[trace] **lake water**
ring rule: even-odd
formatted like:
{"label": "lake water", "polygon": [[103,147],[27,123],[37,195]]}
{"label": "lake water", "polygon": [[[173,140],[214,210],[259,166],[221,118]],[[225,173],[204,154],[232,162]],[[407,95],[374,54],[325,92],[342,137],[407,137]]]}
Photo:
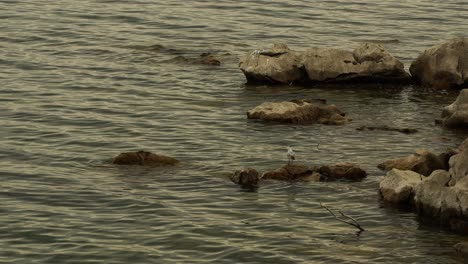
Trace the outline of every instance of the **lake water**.
{"label": "lake water", "polygon": [[[314,46],[352,49],[364,40],[383,41],[387,49],[408,67],[421,51],[439,42],[468,33],[468,7],[465,1],[278,1],[148,1],[71,1],[34,1],[2,0],[0,4],[0,121],[0,263],[387,263],[464,263],[455,257],[452,245],[467,238],[419,222],[413,213],[381,206],[378,197],[378,185],[385,174],[375,166],[386,159],[407,155],[419,147],[438,152],[458,145],[467,135],[466,131],[449,130],[433,125],[443,107],[454,101],[458,92],[437,92],[410,86],[353,85],[308,87],[246,86],[244,77],[237,66],[239,57],[251,50],[270,46],[274,42],[287,42],[292,49],[299,50]],[[353,162],[368,170],[369,177],[361,182],[305,183],[271,182],[252,192],[242,190],[226,179],[234,170],[251,165],[261,171],[278,168],[286,162],[286,148],[289,144],[295,149],[299,163],[314,165]],[[352,123],[340,127],[317,125],[302,126],[265,124],[247,121],[245,112],[263,102],[313,97],[326,99],[354,118]],[[109,163],[117,153],[141,149],[178,158],[183,163],[171,168],[120,167]],[[205,51],[220,56],[223,63],[219,68],[171,61],[176,56],[197,57]],[[355,228],[337,221],[320,205],[320,201],[353,217],[367,230],[357,235]],[[420,129],[418,133],[409,135],[378,131],[355,131],[360,125],[388,125]]]}

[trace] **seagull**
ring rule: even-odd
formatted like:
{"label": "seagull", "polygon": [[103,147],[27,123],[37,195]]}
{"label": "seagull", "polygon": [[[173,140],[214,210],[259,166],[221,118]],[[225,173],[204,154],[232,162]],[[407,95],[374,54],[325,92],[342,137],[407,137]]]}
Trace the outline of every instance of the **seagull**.
{"label": "seagull", "polygon": [[293,149],[289,146],[287,148],[287,155],[288,161],[288,165],[292,164],[292,163],[295,159],[295,153]]}

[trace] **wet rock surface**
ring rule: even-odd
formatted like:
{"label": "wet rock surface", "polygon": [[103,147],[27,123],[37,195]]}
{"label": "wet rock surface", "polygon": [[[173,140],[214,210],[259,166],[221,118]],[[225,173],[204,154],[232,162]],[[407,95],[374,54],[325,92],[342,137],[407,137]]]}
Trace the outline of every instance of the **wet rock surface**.
{"label": "wet rock surface", "polygon": [[155,166],[174,165],[180,162],[178,160],[170,157],[155,154],[150,152],[144,151],[138,151],[136,152],[128,152],[122,153],[115,157],[113,159],[112,163],[120,165],[132,165],[151,166]]}
{"label": "wet rock surface", "polygon": [[229,177],[232,182],[241,186],[241,187],[248,188],[257,188],[260,180],[260,176],[257,170],[256,170],[252,168],[246,168],[241,170],[235,171],[235,173]]}
{"label": "wet rock surface", "polygon": [[262,174],[262,180],[280,180],[291,181],[303,179],[306,179],[314,174],[314,169],[307,166],[301,165],[286,165],[284,166],[283,166],[278,169],[272,171],[268,171]]}
{"label": "wet rock surface", "polygon": [[396,204],[409,203],[414,196],[414,191],[416,187],[422,180],[422,176],[415,172],[411,171],[407,171],[396,169],[392,169],[384,178],[380,183],[380,193],[384,201],[387,202]]}
{"label": "wet rock surface", "polygon": [[343,125],[349,122],[351,119],[346,118],[344,113],[338,109],[335,105],[328,105],[320,103],[316,103],[315,100],[295,100],[288,102],[266,102],[248,111],[247,114],[248,119],[256,119],[269,122],[294,123],[295,124],[307,124],[318,123],[328,125]]}
{"label": "wet rock surface", "polygon": [[355,165],[351,163],[344,163],[340,164],[331,166],[325,165],[327,166],[321,166],[318,171],[322,177],[323,181],[332,181],[345,179],[346,180],[355,181],[363,179],[367,176],[367,172]]}
{"label": "wet rock surface", "polygon": [[419,131],[416,129],[408,128],[404,128],[392,127],[385,125],[381,125],[383,126],[361,126],[357,128],[356,129],[356,130],[363,131],[386,131],[399,132],[405,134],[411,134],[416,133]]}
{"label": "wet rock surface", "polygon": [[448,127],[457,127],[468,128],[468,89],[463,89],[458,96],[454,103],[444,108],[442,112],[442,124]]}
{"label": "wet rock surface", "polygon": [[419,83],[436,88],[444,89],[457,87],[458,88],[468,87],[468,38],[456,38],[430,48],[425,50],[410,66],[410,71],[413,78]]}

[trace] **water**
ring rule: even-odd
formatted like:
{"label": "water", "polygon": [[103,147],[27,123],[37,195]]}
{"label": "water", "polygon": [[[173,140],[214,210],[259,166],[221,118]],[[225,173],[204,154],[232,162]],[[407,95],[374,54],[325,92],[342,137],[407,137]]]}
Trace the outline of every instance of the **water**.
{"label": "water", "polygon": [[[437,152],[457,145],[467,136],[466,131],[447,130],[433,125],[433,120],[439,117],[441,108],[456,99],[457,92],[432,92],[413,87],[349,86],[289,87],[244,86],[245,79],[237,67],[238,58],[248,51],[282,41],[298,51],[311,46],[350,48],[365,40],[383,41],[389,51],[407,65],[424,49],[445,40],[468,33],[468,8],[465,1],[313,1],[165,1],[161,4],[154,1],[25,1],[0,1],[0,114],[1,120],[0,139],[0,263],[378,263],[463,263],[453,255],[452,245],[466,238],[418,222],[413,213],[380,206],[377,194],[378,184],[384,174],[375,166],[386,159],[409,154],[416,148],[427,148]],[[312,165],[354,162],[368,170],[370,176],[361,182],[309,183],[268,183],[255,192],[242,191],[225,178],[236,169],[251,165],[260,170],[273,169],[285,164],[286,145],[294,146],[299,162]],[[244,112],[265,101],[286,100],[305,97],[324,98],[346,112],[354,121],[343,127],[273,125],[247,121]],[[110,158],[121,152],[142,149],[175,157],[182,161],[181,165],[171,168],[117,167],[109,163]],[[175,56],[195,57],[204,52],[211,52],[220,57],[224,64],[219,68],[170,62]],[[338,208],[357,219],[366,230],[359,235],[354,228],[335,220],[319,205],[320,201],[333,208]],[[420,129],[419,133],[406,135],[390,132],[355,131],[358,126],[383,124]]]}

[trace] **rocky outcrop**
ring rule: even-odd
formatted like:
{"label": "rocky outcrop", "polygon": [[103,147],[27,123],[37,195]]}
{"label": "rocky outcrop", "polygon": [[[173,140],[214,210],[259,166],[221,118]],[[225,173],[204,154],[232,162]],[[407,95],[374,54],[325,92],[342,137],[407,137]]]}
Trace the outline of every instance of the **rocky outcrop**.
{"label": "rocky outcrop", "polygon": [[411,79],[408,73],[404,69],[404,65],[384,49],[380,44],[370,43],[363,43],[352,52],[350,51],[327,48],[312,48],[308,49],[304,52],[296,52],[291,50],[284,44],[275,44],[271,50],[256,50],[249,53],[240,60],[239,67],[246,77],[248,82],[277,83],[284,84],[289,84],[301,82],[345,82],[379,81],[386,82],[407,82]]}
{"label": "rocky outcrop", "polygon": [[425,149],[421,149],[410,155],[406,157],[386,161],[378,165],[378,168],[385,170],[390,170],[394,168],[401,170],[408,170],[416,172],[425,176],[429,176],[434,170],[442,169],[446,171],[449,167],[448,163],[449,159],[454,153],[453,151],[449,151],[436,155]]}
{"label": "rocky outcrop", "polygon": [[458,96],[454,103],[448,106],[443,109],[442,114],[443,122],[442,120],[443,125],[450,127],[468,127],[468,89],[463,89]]}
{"label": "rocky outcrop", "polygon": [[252,168],[246,168],[241,170],[235,171],[235,173],[229,177],[231,181],[245,188],[257,188],[260,180],[260,176],[257,170],[256,170]]}
{"label": "rocky outcrop", "polygon": [[367,176],[367,172],[355,165],[351,163],[345,163],[332,166],[321,166],[318,170],[321,176],[321,181],[329,181],[344,180],[342,179],[353,181],[361,180]]}
{"label": "rocky outcrop", "polygon": [[432,172],[430,176],[426,177],[411,171],[402,171],[394,169],[388,173],[380,184],[380,191],[384,200],[391,203],[411,205],[418,214],[425,217],[431,221],[447,227],[452,230],[463,233],[468,233],[468,139],[466,139],[458,149],[458,153],[452,156],[449,162],[450,166],[450,170],[436,170]]}
{"label": "rocky outcrop", "polygon": [[410,202],[414,195],[414,191],[416,187],[422,180],[422,176],[416,172],[410,171],[405,171],[397,169],[392,169],[384,178],[380,183],[380,193],[384,201],[395,204],[404,204]]}
{"label": "rocky outcrop", "polygon": [[453,87],[468,87],[468,38],[457,38],[432,47],[426,50],[411,64],[410,69],[413,78],[419,83],[436,88],[445,89]]}
{"label": "rocky outcrop", "polygon": [[318,123],[328,125],[343,125],[350,121],[350,119],[345,118],[345,113],[341,112],[335,105],[327,105],[319,103],[316,103],[310,100],[296,100],[289,102],[267,102],[262,104],[247,112],[248,119],[258,119],[264,121],[300,124],[305,124]]}
{"label": "rocky outcrop", "polygon": [[240,59],[239,67],[246,77],[248,82],[274,83],[285,84],[290,84],[294,82],[301,81],[304,77],[304,71],[300,68],[302,67],[300,54],[289,49],[286,44],[276,44],[269,50],[255,50]]}
{"label": "rocky outcrop", "polygon": [[155,154],[150,152],[144,151],[140,151],[136,152],[128,152],[122,153],[117,156],[113,158],[113,164],[124,165],[132,165],[153,166],[174,165],[180,162],[178,160],[170,157]]}
{"label": "rocky outcrop", "polygon": [[355,129],[361,131],[367,131],[365,130],[372,131],[376,130],[379,131],[386,131],[399,132],[405,134],[411,134],[416,133],[419,131],[416,129],[408,128],[404,128],[392,127],[385,125],[381,126],[361,126]]}
{"label": "rocky outcrop", "polygon": [[383,81],[387,82],[398,81],[408,81],[410,77],[404,70],[404,65],[385,50],[383,46],[373,43],[363,43],[352,52],[348,51],[329,48],[311,48],[305,51],[303,58],[304,67],[307,73],[308,80],[314,82],[373,81]]}
{"label": "rocky outcrop", "polygon": [[264,172],[262,176],[262,180],[280,180],[289,181],[302,180],[306,180],[310,177],[315,178],[320,175],[314,175],[314,169],[303,165],[285,165],[276,170]]}

